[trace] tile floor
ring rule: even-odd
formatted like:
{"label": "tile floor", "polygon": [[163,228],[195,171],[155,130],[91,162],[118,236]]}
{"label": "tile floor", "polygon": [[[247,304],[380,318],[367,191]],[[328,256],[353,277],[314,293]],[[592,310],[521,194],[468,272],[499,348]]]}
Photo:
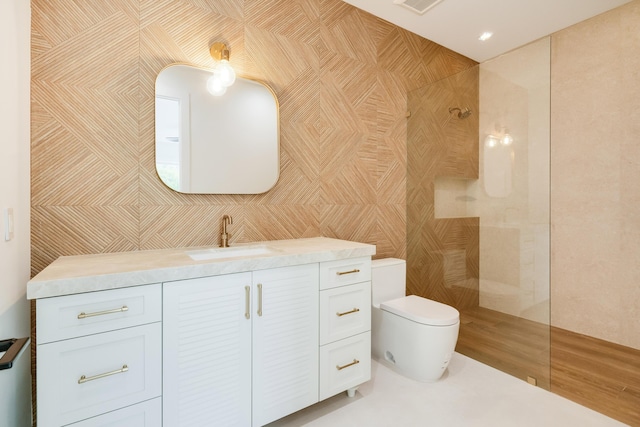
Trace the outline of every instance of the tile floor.
{"label": "tile floor", "polygon": [[343,393],[270,424],[269,427],[289,427],[293,426],[334,427],[346,426],[353,427],[504,427],[562,427],[567,426],[594,427],[625,426],[619,422],[483,364],[456,352],[442,380],[435,383],[421,383],[407,379],[374,361],[372,365],[372,380],[360,387],[354,398],[349,398]]}

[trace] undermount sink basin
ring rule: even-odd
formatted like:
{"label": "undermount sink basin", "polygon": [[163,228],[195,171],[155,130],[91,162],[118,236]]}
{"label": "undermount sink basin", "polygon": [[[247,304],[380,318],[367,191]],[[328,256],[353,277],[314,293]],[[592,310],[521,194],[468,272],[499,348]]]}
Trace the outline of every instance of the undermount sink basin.
{"label": "undermount sink basin", "polygon": [[276,250],[264,245],[260,245],[258,246],[243,246],[237,247],[215,248],[191,251],[186,252],[190,257],[192,259],[196,261],[220,259],[225,259],[266,255],[276,253]]}

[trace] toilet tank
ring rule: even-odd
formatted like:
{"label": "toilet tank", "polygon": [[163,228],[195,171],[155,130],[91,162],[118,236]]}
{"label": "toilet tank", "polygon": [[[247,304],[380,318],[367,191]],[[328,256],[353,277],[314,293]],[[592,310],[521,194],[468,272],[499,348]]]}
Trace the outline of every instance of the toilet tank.
{"label": "toilet tank", "polygon": [[406,261],[401,259],[393,258],[386,258],[372,261],[372,304],[377,307],[382,302],[406,296]]}

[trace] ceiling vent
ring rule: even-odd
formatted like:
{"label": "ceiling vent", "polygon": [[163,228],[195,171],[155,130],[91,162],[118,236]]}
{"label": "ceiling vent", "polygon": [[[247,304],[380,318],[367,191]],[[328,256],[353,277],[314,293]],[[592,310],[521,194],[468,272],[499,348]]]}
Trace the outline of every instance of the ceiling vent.
{"label": "ceiling vent", "polygon": [[444,0],[394,0],[394,3],[403,6],[408,9],[416,13],[421,15],[427,12],[427,11],[443,1]]}

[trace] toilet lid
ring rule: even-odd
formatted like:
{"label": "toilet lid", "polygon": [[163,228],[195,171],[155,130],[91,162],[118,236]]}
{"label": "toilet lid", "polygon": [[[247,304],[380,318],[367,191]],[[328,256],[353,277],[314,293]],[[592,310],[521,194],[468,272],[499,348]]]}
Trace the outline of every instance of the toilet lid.
{"label": "toilet lid", "polygon": [[414,295],[408,296],[384,302],[379,305],[381,309],[416,322],[427,325],[442,326],[447,326],[456,324],[459,320],[459,313],[455,308],[441,303]]}

